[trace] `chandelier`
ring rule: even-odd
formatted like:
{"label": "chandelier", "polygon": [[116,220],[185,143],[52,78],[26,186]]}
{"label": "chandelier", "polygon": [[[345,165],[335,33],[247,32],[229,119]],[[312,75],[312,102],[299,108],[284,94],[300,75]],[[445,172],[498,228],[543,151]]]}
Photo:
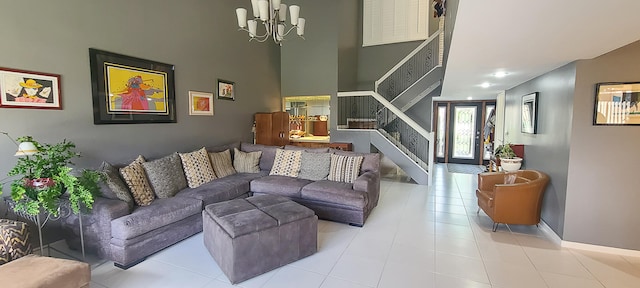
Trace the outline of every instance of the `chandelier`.
{"label": "chandelier", "polygon": [[[259,42],[265,42],[271,36],[276,44],[282,45],[284,39],[292,30],[296,29],[297,35],[303,39],[305,23],[305,19],[299,17],[300,7],[297,5],[292,5],[288,7],[290,14],[290,19],[291,27],[287,28],[286,22],[287,12],[287,5],[281,3],[281,0],[251,0],[254,19],[247,21],[247,9],[243,8],[237,8],[236,12],[239,30],[248,32],[250,37],[249,41],[255,40]],[[265,28],[264,35],[257,35],[257,29],[258,21],[261,21]]]}

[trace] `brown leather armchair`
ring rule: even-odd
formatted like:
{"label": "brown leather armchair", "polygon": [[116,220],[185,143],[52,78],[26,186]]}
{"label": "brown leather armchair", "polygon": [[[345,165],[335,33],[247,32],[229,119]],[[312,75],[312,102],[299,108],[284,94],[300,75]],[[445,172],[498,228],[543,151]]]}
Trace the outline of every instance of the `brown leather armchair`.
{"label": "brown leather armchair", "polygon": [[507,224],[538,225],[540,221],[541,206],[543,197],[549,178],[545,173],[534,170],[520,170],[516,172],[517,177],[514,184],[504,184],[505,180],[505,172],[491,172],[478,174],[478,188],[476,192],[479,207],[478,214],[481,208],[494,222],[493,231],[495,232],[500,223]]}

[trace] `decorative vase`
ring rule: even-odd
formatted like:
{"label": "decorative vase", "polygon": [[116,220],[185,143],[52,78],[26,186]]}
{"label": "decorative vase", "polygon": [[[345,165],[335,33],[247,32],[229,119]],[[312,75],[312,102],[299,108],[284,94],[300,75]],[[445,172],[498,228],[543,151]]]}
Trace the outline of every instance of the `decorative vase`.
{"label": "decorative vase", "polygon": [[504,171],[510,172],[519,170],[521,166],[522,158],[516,157],[512,158],[501,158],[500,161],[500,165]]}

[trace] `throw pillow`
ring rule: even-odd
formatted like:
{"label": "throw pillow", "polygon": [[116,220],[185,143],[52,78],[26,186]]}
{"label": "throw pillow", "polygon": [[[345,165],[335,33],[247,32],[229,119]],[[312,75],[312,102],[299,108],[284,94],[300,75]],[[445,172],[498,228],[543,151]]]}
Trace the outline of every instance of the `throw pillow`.
{"label": "throw pillow", "polygon": [[277,149],[276,154],[272,168],[270,171],[269,175],[276,175],[292,177],[297,177],[299,173],[301,165],[301,159],[302,151]]}
{"label": "throw pillow", "polygon": [[271,146],[259,144],[241,143],[241,151],[246,152],[253,152],[262,151],[261,158],[260,156],[259,166],[261,170],[270,171],[274,163],[276,151],[276,149],[281,148],[277,146]]}
{"label": "throw pillow", "polygon": [[229,149],[220,152],[214,153],[209,153],[210,158],[212,163],[213,169],[217,177],[220,178],[235,174],[237,173],[233,166],[231,158],[231,154]]}
{"label": "throw pillow", "polygon": [[198,150],[188,153],[179,153],[183,166],[188,185],[188,187],[193,188],[199,187],[202,184],[210,182],[216,178],[206,149],[204,147]]}
{"label": "throw pillow", "polygon": [[176,152],[168,156],[152,161],[142,163],[150,185],[153,191],[158,198],[167,198],[172,197],[181,190],[187,187],[187,185],[180,158]]}
{"label": "throw pillow", "polygon": [[120,176],[118,169],[107,162],[103,162],[99,170],[100,170],[105,177],[104,183],[107,185],[106,189],[101,189],[103,197],[110,199],[118,199],[126,202],[131,209],[133,207],[134,201],[127,185],[125,184]]}
{"label": "throw pillow", "polygon": [[330,171],[328,176],[328,180],[333,181],[344,182],[349,183],[353,183],[358,176],[364,156],[351,156],[339,155],[331,154],[331,162]]}
{"label": "throw pillow", "polygon": [[330,171],[331,161],[331,154],[327,153],[302,152],[301,159],[301,164],[300,171],[298,175],[298,178],[316,181],[324,179],[327,179],[328,175]]}
{"label": "throw pillow", "polygon": [[234,147],[234,158],[233,165],[235,169],[238,173],[259,173],[260,169],[259,164],[262,153],[262,151],[249,152],[245,152],[241,151]]}
{"label": "throw pillow", "polygon": [[154,199],[154,195],[146,177],[144,169],[141,163],[146,162],[142,156],[138,156],[132,163],[127,166],[120,169],[120,173],[125,181],[129,188],[136,204],[140,206],[147,206],[152,203]]}

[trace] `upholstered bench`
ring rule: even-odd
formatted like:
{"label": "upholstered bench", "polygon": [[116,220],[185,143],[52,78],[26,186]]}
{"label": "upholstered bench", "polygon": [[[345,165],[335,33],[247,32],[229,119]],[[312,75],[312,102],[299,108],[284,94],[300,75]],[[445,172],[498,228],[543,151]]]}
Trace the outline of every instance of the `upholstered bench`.
{"label": "upholstered bench", "polygon": [[260,195],[243,199],[239,199],[207,205],[203,212],[203,222],[204,244],[221,269],[233,284],[246,280],[313,254],[317,251],[317,217],[313,211],[284,197],[269,195]]}
{"label": "upholstered bench", "polygon": [[52,287],[79,288],[86,288],[90,287],[91,274],[89,264],[82,262],[71,260],[48,257],[43,257],[31,254],[0,266],[0,280],[3,288],[29,288]]}

